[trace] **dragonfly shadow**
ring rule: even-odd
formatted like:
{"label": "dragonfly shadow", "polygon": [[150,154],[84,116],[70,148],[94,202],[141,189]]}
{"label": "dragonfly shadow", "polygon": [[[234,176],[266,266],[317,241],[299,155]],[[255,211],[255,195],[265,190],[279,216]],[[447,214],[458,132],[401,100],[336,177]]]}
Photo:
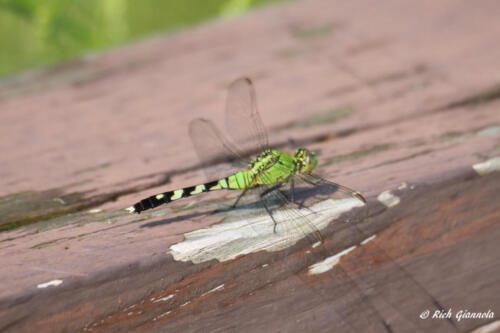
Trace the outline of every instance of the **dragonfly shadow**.
{"label": "dragonfly shadow", "polygon": [[[302,206],[308,205],[310,201],[319,201],[324,200],[335,197],[335,194],[338,193],[339,188],[333,184],[320,184],[313,187],[305,185],[301,186],[296,186],[293,194],[294,198],[294,202]],[[288,188],[285,194],[290,198],[292,193],[291,188]]]}
{"label": "dragonfly shadow", "polygon": [[140,228],[151,228],[169,224],[171,223],[182,222],[189,219],[194,218],[205,215],[206,215],[210,212],[204,211],[203,212],[199,212],[180,215],[170,218],[168,218],[157,221],[146,223],[141,225]]}
{"label": "dragonfly shadow", "polygon": [[[291,187],[279,189],[282,195],[270,195],[266,198],[266,202],[271,209],[281,208],[290,204],[295,205],[300,208],[309,206],[310,201],[316,201],[324,200],[331,197],[337,192],[338,188],[333,185],[327,184],[324,184],[313,187],[309,186],[296,186],[294,189],[294,202],[291,201]],[[265,213],[264,206],[260,194],[256,193],[249,196],[248,200],[242,201],[236,206],[228,205],[225,207],[212,210],[208,210],[185,214],[147,223],[141,225],[140,228],[151,228],[170,224],[171,223],[182,222],[186,220],[202,216],[229,212],[252,211]]]}
{"label": "dragonfly shadow", "polygon": [[253,195],[248,195],[247,200],[243,200],[236,206],[230,206],[218,209],[214,211],[216,213],[243,210],[264,210],[264,202],[270,208],[276,209],[291,205],[299,208],[303,208],[315,203],[335,196],[339,188],[333,184],[323,184],[312,187],[307,185],[297,186],[293,189],[293,196],[292,193],[292,189],[289,184],[267,193],[263,198],[260,194],[266,191],[254,191]]}

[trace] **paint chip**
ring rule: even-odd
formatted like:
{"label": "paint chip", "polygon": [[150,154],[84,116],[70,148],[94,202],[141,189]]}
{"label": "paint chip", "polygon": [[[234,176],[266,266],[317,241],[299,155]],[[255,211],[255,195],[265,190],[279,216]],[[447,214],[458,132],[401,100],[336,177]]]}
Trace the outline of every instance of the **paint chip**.
{"label": "paint chip", "polygon": [[159,315],[154,318],[153,317],[153,321],[155,321],[169,314],[170,313],[172,312],[170,311],[166,311],[168,312],[165,312]]}
{"label": "paint chip", "polygon": [[406,182],[402,182],[398,188],[398,190],[402,190],[407,188],[408,186],[408,185]]}
{"label": "paint chip", "polygon": [[396,196],[389,191],[387,191],[389,190],[381,192],[377,197],[378,202],[379,201],[387,207],[389,208],[395,206],[400,203],[400,198]]}
{"label": "paint chip", "polygon": [[63,205],[67,203],[61,198],[54,198],[53,201],[57,202]]}
{"label": "paint chip", "polygon": [[500,320],[496,320],[498,321],[491,322],[485,325],[479,327],[470,332],[471,333],[488,333],[493,332],[500,328]]}
{"label": "paint chip", "polygon": [[314,245],[313,243],[311,247],[314,248],[315,248],[321,245],[323,243],[320,241],[315,242]]}
{"label": "paint chip", "polygon": [[135,212],[135,208],[132,206],[129,207],[124,210],[126,210],[130,213],[134,213]]}
{"label": "paint chip", "polygon": [[337,265],[341,257],[350,252],[356,248],[356,246],[353,246],[340,252],[334,255],[327,258],[322,261],[309,266],[309,270],[308,274],[312,275],[315,274],[321,274],[332,269],[335,265]]}
{"label": "paint chip", "polygon": [[87,212],[93,214],[97,213],[102,212],[102,209],[96,208],[95,209],[91,209]]}
{"label": "paint chip", "polygon": [[487,160],[483,162],[479,163],[473,165],[473,169],[480,175],[485,175],[492,172],[496,171],[500,171],[500,156],[499,156]]}
{"label": "paint chip", "polygon": [[[209,228],[197,230],[184,234],[185,240],[170,247],[169,253],[178,261],[190,261],[194,263],[199,263],[212,260],[224,261],[232,259],[240,255],[264,250],[269,252],[282,250],[295,244],[309,233],[324,229],[331,222],[338,218],[344,213],[364,205],[361,201],[355,198],[338,199],[329,199],[319,202],[309,207],[289,212],[285,210],[277,211],[275,217],[282,220],[277,225],[276,232],[272,221],[268,214],[255,215],[255,209],[249,209],[245,216],[243,209],[233,212],[224,212],[224,221],[210,226]],[[308,220],[300,218],[293,219],[300,216],[306,216]]]}
{"label": "paint chip", "polygon": [[46,288],[50,286],[58,286],[63,283],[63,282],[64,281],[56,279],[58,280],[54,280],[44,283],[39,284],[38,283],[37,288]]}
{"label": "paint chip", "polygon": [[222,284],[202,294],[201,297],[202,297],[210,293],[220,290],[224,289],[224,284]]}
{"label": "paint chip", "polygon": [[171,294],[164,297],[160,298],[159,298],[155,300],[153,300],[153,303],[161,302],[166,301],[174,297],[174,296],[175,295]]}
{"label": "paint chip", "polygon": [[375,238],[376,238],[376,234],[373,235],[363,240],[363,241],[359,244],[364,245],[369,242]]}
{"label": "paint chip", "polygon": [[492,126],[483,129],[477,132],[477,135],[482,136],[494,136],[500,134],[500,126]]}

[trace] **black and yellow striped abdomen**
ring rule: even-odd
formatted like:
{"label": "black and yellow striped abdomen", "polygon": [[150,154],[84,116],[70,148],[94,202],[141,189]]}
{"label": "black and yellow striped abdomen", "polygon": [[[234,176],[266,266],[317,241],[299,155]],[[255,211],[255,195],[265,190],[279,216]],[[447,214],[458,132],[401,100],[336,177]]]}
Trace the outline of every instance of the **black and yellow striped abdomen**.
{"label": "black and yellow striped abdomen", "polygon": [[236,173],[225,178],[203,184],[170,191],[155,195],[142,200],[132,207],[128,208],[129,211],[139,213],[145,210],[154,208],[171,202],[179,199],[206,192],[225,189],[232,190],[244,190],[263,185],[271,185],[286,182],[293,174],[297,168],[296,162],[293,156],[273,149],[266,150],[250,163],[248,169]]}
{"label": "black and yellow striped abdomen", "polygon": [[139,213],[143,211],[157,207],[163,204],[166,204],[179,199],[206,192],[225,189],[234,190],[241,190],[255,186],[250,182],[251,175],[246,171],[242,171],[228,177],[198,185],[166,192],[149,197],[138,202],[133,207],[129,207],[129,211]]}

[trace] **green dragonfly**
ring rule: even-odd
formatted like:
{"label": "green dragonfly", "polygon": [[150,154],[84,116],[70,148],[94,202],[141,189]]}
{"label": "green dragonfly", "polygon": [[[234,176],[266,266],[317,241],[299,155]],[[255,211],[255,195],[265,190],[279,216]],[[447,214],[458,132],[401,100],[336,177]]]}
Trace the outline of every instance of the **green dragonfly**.
{"label": "green dragonfly", "polygon": [[[257,108],[256,94],[251,79],[241,78],[229,85],[225,114],[227,132],[232,140],[226,138],[211,121],[200,118],[193,120],[189,127],[189,134],[196,151],[207,170],[216,162],[229,162],[231,169],[218,168],[218,174],[223,173],[222,177],[217,176],[215,171],[207,174],[215,180],[200,184],[153,195],[138,202],[127,209],[132,213],[139,213],[180,199],[207,192],[222,190],[238,190],[242,191],[232,206],[236,207],[243,196],[249,192],[257,192],[257,198],[273,221],[275,230],[280,221],[275,210],[286,211],[285,218],[292,212],[294,219],[307,220],[305,216],[298,216],[299,210],[289,208],[294,204],[303,207],[299,199],[297,187],[303,184],[315,187],[327,185],[335,197],[353,197],[366,204],[365,198],[359,192],[326,180],[313,173],[318,163],[317,154],[304,148],[297,149],[293,155],[269,147],[267,134]],[[318,230],[312,225],[302,232],[305,234],[314,233],[318,239],[322,240]],[[254,159],[248,158],[253,153],[258,154]]]}
{"label": "green dragonfly", "polygon": [[[336,245],[331,242],[329,247],[323,246],[316,248],[315,244],[325,243],[320,231],[331,222],[352,208],[364,206],[367,202],[361,193],[318,176],[315,172],[318,162],[317,153],[301,148],[291,154],[269,147],[267,133],[257,109],[256,93],[252,82],[246,77],[235,81],[229,86],[225,112],[226,131],[229,137],[224,136],[211,121],[200,118],[192,121],[189,127],[190,138],[208,176],[212,181],[151,196],[138,202],[127,209],[133,213],[139,213],[180,199],[207,192],[223,190],[237,190],[241,192],[228,210],[216,210],[224,214],[224,223],[215,224],[216,230],[200,229],[188,234],[187,242],[178,243],[170,248],[175,259],[197,263],[215,259],[222,261],[258,250],[283,250],[305,237],[313,245],[307,256],[300,256],[315,263],[309,267],[309,274],[322,274],[332,268],[324,268],[344,254],[370,241],[375,235],[368,236],[354,223],[336,225],[336,232],[348,230],[359,243],[331,256],[329,249]],[[414,307],[402,308],[400,299],[394,300],[394,290],[392,285],[387,289],[387,281],[398,281],[402,288],[415,291],[413,302],[423,308],[440,309],[444,308],[419,282],[388,255],[383,247],[371,242],[376,251],[376,262],[383,262],[384,268],[374,280],[372,275],[353,274],[338,264],[335,279],[327,280],[346,295],[359,295],[361,300],[367,299],[372,314],[379,316],[379,320],[372,321],[379,331],[387,330],[387,323],[370,297],[382,296],[395,313],[399,313],[409,331],[425,330],[420,327],[424,321],[415,321]],[[337,319],[357,332],[366,328],[358,316],[341,316]],[[350,261],[350,269],[365,267],[366,261]],[[318,292],[322,299],[330,297],[323,289]],[[344,240],[336,236],[336,242]],[[347,290],[354,290],[355,294],[350,294]],[[290,256],[290,261],[296,260],[294,256]],[[334,292],[333,297],[339,296]]]}

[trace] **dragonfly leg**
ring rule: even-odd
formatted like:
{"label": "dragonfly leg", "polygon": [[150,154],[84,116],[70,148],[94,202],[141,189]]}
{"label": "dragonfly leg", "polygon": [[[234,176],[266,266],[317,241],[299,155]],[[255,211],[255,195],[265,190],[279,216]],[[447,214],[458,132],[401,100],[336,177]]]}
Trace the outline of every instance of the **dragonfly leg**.
{"label": "dragonfly leg", "polygon": [[248,190],[248,188],[244,189],[243,191],[238,197],[231,207],[231,208],[235,208],[242,197],[245,195]]}
{"label": "dragonfly leg", "polygon": [[[304,200],[297,202],[295,200],[295,188],[294,179],[292,178],[290,179],[291,189],[291,201],[297,205],[299,209],[301,209],[305,208],[310,212],[314,214],[316,213],[308,207],[304,206]],[[311,184],[310,181],[309,183]]]}
{"label": "dragonfly leg", "polygon": [[[308,207],[306,205],[305,207],[303,200],[301,201],[296,201],[290,200],[300,209],[307,209],[310,213],[315,214],[317,213]],[[278,190],[282,195],[288,199],[288,197],[286,193],[280,190]],[[293,199],[293,196],[292,197]]]}
{"label": "dragonfly leg", "polygon": [[274,226],[273,229],[273,233],[276,233],[276,229],[277,223],[275,220],[271,211],[265,202],[264,200],[263,203],[263,204],[267,212],[271,218],[273,222]]}
{"label": "dragonfly leg", "polygon": [[304,181],[309,184],[315,186],[313,185],[317,185],[317,184],[306,178],[303,178],[303,182]]}
{"label": "dragonfly leg", "polygon": [[296,202],[295,197],[295,188],[294,179],[292,178],[290,179],[291,189],[291,202],[295,203],[300,209],[305,208],[309,210],[309,211],[314,213],[314,211],[313,211],[307,207],[304,206],[304,202],[303,200],[300,202]]}
{"label": "dragonfly leg", "polygon": [[[260,198],[262,199],[262,198],[276,190],[277,190],[284,184],[280,183],[279,183],[265,190],[260,194]],[[274,225],[273,230],[274,233],[276,233],[276,228],[277,224],[271,211],[264,200],[262,200],[264,207],[269,215],[273,221]]]}

